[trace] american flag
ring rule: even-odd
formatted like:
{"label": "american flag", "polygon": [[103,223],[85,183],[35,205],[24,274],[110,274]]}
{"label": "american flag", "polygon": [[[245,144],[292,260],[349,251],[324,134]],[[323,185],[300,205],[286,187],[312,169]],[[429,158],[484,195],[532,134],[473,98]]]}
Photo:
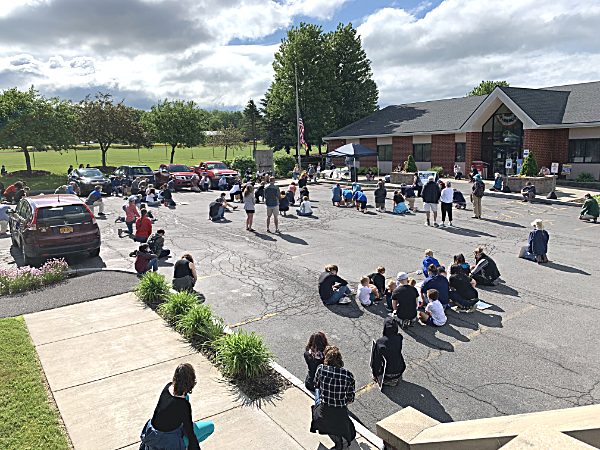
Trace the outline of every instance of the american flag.
{"label": "american flag", "polygon": [[301,117],[299,117],[299,122],[298,120],[299,126],[299,130],[300,144],[305,147],[307,145],[304,139],[304,128],[303,121]]}

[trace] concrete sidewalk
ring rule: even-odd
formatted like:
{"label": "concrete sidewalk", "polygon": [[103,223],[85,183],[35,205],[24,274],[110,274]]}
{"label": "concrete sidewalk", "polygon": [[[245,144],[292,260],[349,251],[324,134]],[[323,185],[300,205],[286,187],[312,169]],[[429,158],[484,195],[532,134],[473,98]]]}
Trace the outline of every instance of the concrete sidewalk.
{"label": "concrete sidewalk", "polygon": [[[279,395],[253,403],[242,393],[224,379],[209,361],[193,349],[156,314],[136,300],[131,293],[27,315],[25,319],[51,389],[71,439],[76,450],[133,450],[139,448],[139,433],[152,414],[162,388],[171,379],[175,367],[182,362],[193,363],[199,383],[190,398],[194,420],[212,420],[215,424],[215,433],[201,445],[204,450],[263,449],[325,450],[333,446],[329,437],[309,433],[311,398],[299,388],[291,387]],[[358,435],[351,449],[373,450],[377,447]]]}

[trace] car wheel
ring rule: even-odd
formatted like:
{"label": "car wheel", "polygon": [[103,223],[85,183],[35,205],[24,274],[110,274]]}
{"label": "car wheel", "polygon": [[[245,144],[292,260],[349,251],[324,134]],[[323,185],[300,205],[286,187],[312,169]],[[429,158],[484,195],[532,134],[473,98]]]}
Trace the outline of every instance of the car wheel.
{"label": "car wheel", "polygon": [[100,253],[100,247],[89,252],[89,256],[93,258],[94,257],[98,257]]}
{"label": "car wheel", "polygon": [[10,231],[11,235],[11,238],[12,246],[17,247],[20,245],[15,237],[14,233],[12,229],[12,227]]}
{"label": "car wheel", "polygon": [[24,242],[22,240],[21,242],[21,252],[24,264],[26,265],[33,266],[37,265],[40,261],[36,258],[30,257],[26,255]]}

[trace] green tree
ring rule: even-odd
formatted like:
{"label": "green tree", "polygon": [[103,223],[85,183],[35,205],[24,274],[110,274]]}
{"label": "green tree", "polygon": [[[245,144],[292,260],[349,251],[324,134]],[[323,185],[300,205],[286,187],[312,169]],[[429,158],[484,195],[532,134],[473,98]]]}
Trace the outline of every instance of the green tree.
{"label": "green tree", "polygon": [[466,95],[469,96],[488,95],[494,90],[496,86],[503,86],[510,87],[509,83],[503,80],[501,81],[494,81],[488,80],[490,81],[482,81],[478,86],[474,87],[472,91],[471,91]]}
{"label": "green tree", "polygon": [[143,120],[148,126],[154,135],[157,141],[170,145],[172,149],[170,159],[170,163],[174,163],[174,157],[177,146],[192,147],[198,146],[205,141],[206,118],[206,114],[204,110],[198,108],[193,101],[186,102],[181,100],[171,101],[166,99],[162,102],[159,101],[157,105],[152,105],[151,110],[143,115]]}
{"label": "green tree", "polygon": [[286,126],[282,117],[274,112],[273,109],[268,107],[271,89],[269,89],[261,102],[262,126],[263,142],[275,151],[285,149],[288,154],[290,153],[290,148],[296,146],[296,138],[295,136],[293,142],[286,133]]}
{"label": "green tree", "polygon": [[257,141],[260,136],[261,122],[261,118],[260,113],[256,105],[252,99],[250,99],[247,104],[244,110],[243,114],[244,118],[243,120],[241,129],[244,134],[245,138],[253,142],[253,150],[256,151]]}
{"label": "green tree", "polygon": [[29,148],[40,151],[50,147],[56,151],[68,149],[77,143],[77,123],[75,110],[70,102],[54,98],[47,99],[39,95],[33,86],[27,91],[23,92],[15,88],[4,90],[0,96],[0,148],[17,147],[21,148],[25,157],[28,175],[32,172]]}
{"label": "green tree", "polygon": [[97,92],[92,100],[89,94],[79,104],[79,114],[78,119],[80,140],[85,142],[96,141],[100,144],[102,159],[102,165],[106,167],[106,154],[111,145],[116,142],[127,142],[150,146],[150,135],[144,125],[139,120],[135,109],[125,106],[123,100],[115,104],[111,95]]}
{"label": "green tree", "polygon": [[533,152],[530,151],[524,160],[521,168],[520,175],[529,177],[533,177],[538,176],[539,170],[537,162]]}
{"label": "green tree", "polygon": [[211,143],[213,150],[215,146],[220,146],[225,147],[225,160],[227,157],[228,149],[232,149],[235,154],[235,149],[242,150],[244,147],[243,139],[243,135],[242,131],[237,128],[231,123],[228,128],[224,128],[220,129],[218,133],[212,136]]}
{"label": "green tree", "polygon": [[209,118],[208,125],[209,130],[214,131],[220,130],[223,126],[223,122],[217,117],[213,116]]}
{"label": "green tree", "polygon": [[239,172],[243,176],[249,167],[254,173],[257,167],[256,162],[252,157],[243,155],[245,156],[237,156],[232,160],[230,168]]}
{"label": "green tree", "polygon": [[284,153],[274,154],[274,163],[276,172],[282,175],[286,175],[293,170],[296,164],[296,159],[292,156]]}
{"label": "green tree", "polygon": [[336,30],[327,35],[327,47],[332,64],[334,80],[331,97],[333,112],[333,122],[329,128],[328,133],[340,129],[373,113],[378,109],[378,89],[371,70],[371,62],[367,57],[362,45],[361,38],[357,35],[357,31],[351,24],[345,25],[339,24]]}
{"label": "green tree", "polygon": [[404,167],[405,172],[417,172],[418,170],[415,160],[413,155],[409,155],[407,159],[407,162],[405,168]]}

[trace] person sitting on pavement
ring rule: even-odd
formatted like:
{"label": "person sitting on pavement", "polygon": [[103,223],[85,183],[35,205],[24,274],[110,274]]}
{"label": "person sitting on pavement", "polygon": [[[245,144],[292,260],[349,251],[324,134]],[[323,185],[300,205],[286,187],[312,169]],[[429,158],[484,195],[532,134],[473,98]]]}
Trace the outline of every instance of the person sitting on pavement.
{"label": "person sitting on pavement", "polygon": [[471,275],[471,270],[470,266],[466,261],[464,256],[461,252],[461,254],[458,254],[453,257],[453,266],[458,266],[460,269],[461,273],[462,273],[469,276]]}
{"label": "person sitting on pavement", "polygon": [[133,236],[134,241],[139,242],[146,243],[149,237],[152,233],[152,224],[151,220],[147,215],[148,210],[144,209],[140,210],[141,215],[136,221],[136,232],[134,238]]}
{"label": "person sitting on pavement", "polygon": [[287,216],[287,212],[289,211],[289,201],[285,193],[283,191],[279,194],[281,195],[279,202],[279,215],[282,215]]}
{"label": "person sitting on pavement", "polygon": [[304,196],[301,203],[299,208],[296,209],[297,215],[300,216],[312,216],[313,213],[311,205],[308,196]]}
{"label": "person sitting on pavement", "polygon": [[188,363],[183,363],[176,368],[173,378],[162,390],[152,418],[145,425],[140,436],[141,442],[139,450],[167,449],[179,450],[183,449],[192,450],[200,450],[199,443],[207,439],[214,431],[214,422],[204,421],[193,422],[192,415],[192,410],[189,400],[189,396],[196,385],[196,376],[193,366]]}
{"label": "person sitting on pavement", "polygon": [[[125,223],[127,227],[127,231],[126,231],[129,235],[133,235],[133,226],[136,221],[136,219],[140,217],[140,214],[135,204],[136,196],[130,196],[127,203],[125,207]],[[118,228],[118,233],[119,237],[122,237],[123,230]]]}
{"label": "person sitting on pavement", "polygon": [[332,189],[332,202],[333,206],[340,206],[340,202],[342,201],[342,189],[339,183],[337,183]]}
{"label": "person sitting on pavement", "polygon": [[211,183],[211,179],[205,174],[202,178],[200,184],[200,189],[203,191],[208,191],[210,188]]}
{"label": "person sitting on pavement", "polygon": [[447,320],[444,309],[444,305],[439,301],[439,292],[435,289],[429,289],[427,292],[428,303],[426,307],[424,312],[419,312],[419,317],[422,322],[426,324],[432,325],[438,327],[445,325]]}
{"label": "person sitting on pavement", "polygon": [[265,192],[265,182],[261,182],[259,186],[255,190],[255,194],[254,192],[255,197],[255,201],[256,203],[260,203],[260,199],[263,198],[264,198]]}
{"label": "person sitting on pavement", "polygon": [[170,254],[170,250],[164,248],[164,244],[165,240],[164,238],[165,232],[163,229],[159,229],[156,233],[150,236],[147,242],[151,251],[157,255],[159,259],[168,257]]}
{"label": "person sitting on pavement", "polygon": [[499,173],[495,173],[494,185],[490,189],[490,191],[502,191],[502,187],[503,179],[501,174]]}
{"label": "person sitting on pavement", "polygon": [[454,179],[457,180],[461,180],[463,175],[459,166],[458,165],[454,165]]}
{"label": "person sitting on pavement", "polygon": [[304,358],[308,368],[308,372],[305,381],[305,387],[310,391],[315,392],[314,377],[318,366],[324,363],[324,350],[329,344],[326,335],[322,332],[319,331],[311,335],[304,351]]}
{"label": "person sitting on pavement", "polygon": [[190,190],[193,192],[200,192],[199,182],[200,180],[198,174],[194,173],[192,176],[190,183]]}
{"label": "person sitting on pavement", "polygon": [[386,301],[386,303],[385,307],[388,312],[394,312],[392,300],[392,295],[397,286],[396,281],[392,280],[389,280],[385,290],[384,292],[384,296]]}
{"label": "person sitting on pavement", "polygon": [[487,286],[497,286],[499,283],[500,273],[494,260],[489,256],[485,254],[482,247],[477,247],[473,253],[476,261],[476,265],[471,267],[471,276],[476,280],[477,284]]}
{"label": "person sitting on pavement", "polygon": [[527,181],[526,184],[521,191],[521,193],[523,197],[522,202],[530,202],[534,200],[536,195],[536,189],[535,185],[533,185],[531,181]]}
{"label": "person sitting on pavement", "polygon": [[438,204],[441,196],[441,192],[438,186],[435,182],[435,178],[433,176],[429,176],[427,184],[423,188],[421,196],[422,196],[424,205],[424,210],[426,214],[426,225],[430,227],[430,212],[433,212],[433,226],[438,228],[437,219],[437,214]]}
{"label": "person sitting on pavement", "polygon": [[295,205],[295,195],[293,191],[288,190],[285,195],[288,200],[288,204],[291,206]]}
{"label": "person sitting on pavement", "polygon": [[367,181],[373,181],[375,177],[375,175],[371,168],[370,167],[366,173],[366,177]]}
{"label": "person sitting on pavement", "polygon": [[404,197],[404,202],[408,202],[408,206],[409,210],[413,211],[417,211],[414,205],[416,196],[415,195],[414,189],[412,186],[408,186],[404,183],[401,184],[400,191],[401,193]]}
{"label": "person sitting on pavement", "polygon": [[145,201],[148,206],[158,206],[160,203],[157,198],[155,190],[153,188],[149,188],[145,198]]}
{"label": "person sitting on pavement", "polygon": [[222,176],[219,180],[218,182],[218,186],[221,191],[227,190],[226,189],[228,185],[227,180],[225,176]]}
{"label": "person sitting on pavement", "polygon": [[224,214],[226,210],[225,202],[221,201],[222,197],[219,197],[214,201],[209,204],[209,215],[208,220],[215,222],[224,219]]}
{"label": "person sitting on pavement", "polygon": [[112,192],[113,190],[115,196],[119,196],[118,195],[122,188],[122,184],[120,178],[117,176],[115,176],[112,181]]}
{"label": "person sitting on pavement", "polygon": [[580,213],[579,220],[592,221],[597,224],[597,220],[600,215],[600,211],[598,203],[595,198],[590,195],[592,194],[586,193],[584,197],[585,200]]}
{"label": "person sitting on pavement", "polygon": [[163,200],[165,206],[176,206],[176,202],[173,200],[172,196],[172,192],[170,188],[166,185],[164,185],[162,190],[159,195],[159,197],[162,198],[162,202]]}
{"label": "person sitting on pavement", "polygon": [[348,296],[352,295],[352,291],[347,287],[347,281],[338,276],[338,266],[334,265],[327,265],[324,272],[320,276],[318,282],[319,295],[325,305],[331,305],[336,303],[343,304],[349,304],[351,301]]}
{"label": "person sitting on pavement", "polygon": [[477,282],[469,276],[463,273],[463,268],[459,265],[455,265],[453,264],[450,269],[449,287],[450,285],[449,297],[451,302],[456,303],[459,307],[459,311],[464,312],[473,312],[477,310],[478,293],[475,287]]}
{"label": "person sitting on pavement", "polygon": [[437,271],[443,269],[436,267],[435,265],[431,264],[428,269],[429,275],[423,282],[421,286],[421,296],[424,305],[427,301],[427,297],[426,296],[428,291],[433,289],[437,291],[438,299],[445,309],[449,307],[449,283],[447,277]]}
{"label": "person sitting on pavement", "polygon": [[392,309],[395,313],[396,317],[400,320],[403,328],[414,325],[417,320],[417,310],[419,302],[419,293],[417,289],[409,284],[409,276],[404,272],[397,273],[397,286],[393,291],[391,297],[392,305]]}
{"label": "person sitting on pavement", "polygon": [[367,276],[371,279],[371,283],[377,287],[379,295],[379,299],[383,297],[385,289],[385,267],[380,266],[375,270],[377,271]]}
{"label": "person sitting on pavement", "polygon": [[427,249],[425,252],[425,257],[422,261],[422,271],[424,276],[427,277],[429,276],[428,271],[429,266],[432,264],[437,267],[440,267],[440,264],[438,260],[433,257],[434,253],[431,249]]}
{"label": "person sitting on pavement", "polygon": [[[384,320],[383,336],[377,340],[372,350],[371,360],[372,380],[377,381],[379,377],[383,375],[383,385],[396,386],[406,368],[406,364],[402,355],[402,350],[403,336],[398,333],[398,323],[395,317],[386,317]],[[385,368],[384,365],[384,357],[385,359]]]}
{"label": "person sitting on pavement", "polygon": [[364,213],[366,213],[367,201],[367,196],[361,191],[356,191],[351,199],[355,202],[357,212],[359,209]]}
{"label": "person sitting on pavement", "polygon": [[373,305],[374,301],[379,299],[379,295],[378,288],[373,284],[369,283],[370,281],[369,277],[363,276],[360,281],[360,285],[357,291],[357,296],[361,304],[366,307]]}
{"label": "person sitting on pavement", "polygon": [[376,211],[381,212],[385,212],[385,200],[387,195],[387,191],[384,186],[383,183],[379,182],[377,187],[374,192]]}
{"label": "person sitting on pavement", "polygon": [[139,247],[139,249],[136,254],[136,257],[134,265],[136,272],[141,275],[151,270],[154,272],[158,272],[158,259],[157,255],[151,252],[147,243],[142,243]]}
{"label": "person sitting on pavement", "polygon": [[344,200],[344,204],[346,205],[350,205],[354,203],[353,202],[352,198],[353,194],[351,190],[349,189],[345,189],[344,191],[343,189],[342,195]]}
{"label": "person sitting on pavement", "polygon": [[98,206],[98,216],[105,217],[104,210],[104,205],[102,196],[101,192],[102,186],[96,185],[94,190],[90,193],[85,202],[85,203],[94,213],[94,208]]}
{"label": "person sitting on pavement", "polygon": [[531,223],[533,230],[529,233],[527,246],[522,247],[519,257],[540,263],[547,263],[548,261],[547,255],[549,236],[548,232],[544,229],[543,222],[540,218]]}
{"label": "person sitting on pavement", "polygon": [[172,282],[174,289],[179,292],[184,291],[192,291],[197,280],[197,274],[193,258],[188,252],[182,255],[181,259],[176,262],[174,266],[174,274]]}
{"label": "person sitting on pavement", "polygon": [[242,194],[241,183],[239,180],[238,182],[234,183],[233,187],[231,188],[229,192],[230,196],[230,202],[235,202],[236,198],[240,200],[241,203],[241,198]]}
{"label": "person sitting on pavement", "polygon": [[453,202],[457,210],[458,209],[466,209],[466,200],[463,195],[462,192],[456,189],[453,189]]}
{"label": "person sitting on pavement", "polygon": [[353,403],[355,398],[355,380],[351,372],[343,368],[344,364],[341,353],[336,346],[327,346],[324,353],[324,363],[317,368],[315,375],[315,387],[318,391],[318,398],[316,406],[312,409],[312,418],[310,431],[314,433],[327,434],[331,437],[335,444],[334,450],[344,449],[344,440],[346,440],[348,449],[356,436],[355,427],[349,416],[347,405]]}
{"label": "person sitting on pavement", "polygon": [[353,182],[352,185],[352,191],[353,195],[358,191],[362,191],[361,185],[357,182]]}

